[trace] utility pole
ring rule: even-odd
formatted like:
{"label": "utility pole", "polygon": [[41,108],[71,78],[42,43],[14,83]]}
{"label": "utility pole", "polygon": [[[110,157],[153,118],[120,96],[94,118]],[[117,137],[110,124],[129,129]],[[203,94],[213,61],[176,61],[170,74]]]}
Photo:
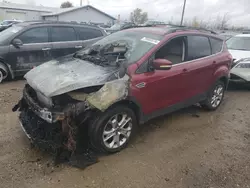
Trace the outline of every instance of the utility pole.
{"label": "utility pole", "polygon": [[186,0],[184,0],[183,8],[181,20],[181,25],[180,23],[181,27],[183,24],[184,14],[185,12]]}

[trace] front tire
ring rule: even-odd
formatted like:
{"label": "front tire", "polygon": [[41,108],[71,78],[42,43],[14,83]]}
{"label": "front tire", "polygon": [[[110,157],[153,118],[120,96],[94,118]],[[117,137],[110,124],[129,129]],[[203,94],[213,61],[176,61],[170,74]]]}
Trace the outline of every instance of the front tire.
{"label": "front tire", "polygon": [[123,105],[119,105],[110,109],[105,112],[100,114],[94,121],[90,123],[89,132],[89,137],[91,144],[97,151],[107,153],[114,153],[119,151],[125,148],[131,139],[134,135],[136,131],[137,123],[136,117],[134,113],[131,109]]}
{"label": "front tire", "polygon": [[0,69],[0,83],[2,83],[4,79],[6,79],[8,77],[8,73],[6,72],[2,69]]}
{"label": "front tire", "polygon": [[208,96],[206,100],[201,103],[201,106],[206,109],[212,111],[216,110],[221,104],[222,100],[223,101],[225,90],[225,86],[224,82],[220,81],[217,81],[208,94]]}

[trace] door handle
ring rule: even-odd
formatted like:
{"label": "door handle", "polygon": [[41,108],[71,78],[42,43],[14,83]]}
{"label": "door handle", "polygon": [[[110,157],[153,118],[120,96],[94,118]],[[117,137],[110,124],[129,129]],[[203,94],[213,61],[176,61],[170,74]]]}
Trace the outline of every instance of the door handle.
{"label": "door handle", "polygon": [[79,49],[83,47],[84,46],[79,45],[74,47],[77,49]]}
{"label": "door handle", "polygon": [[42,48],[42,51],[47,51],[52,49],[48,47],[46,48]]}

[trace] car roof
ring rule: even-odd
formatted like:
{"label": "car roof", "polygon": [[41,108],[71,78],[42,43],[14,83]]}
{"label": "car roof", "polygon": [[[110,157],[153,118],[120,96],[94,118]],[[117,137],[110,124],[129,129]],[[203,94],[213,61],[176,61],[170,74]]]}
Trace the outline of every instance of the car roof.
{"label": "car roof", "polygon": [[15,25],[19,26],[24,27],[36,25],[55,25],[59,26],[57,25],[66,26],[84,26],[91,27],[96,29],[100,29],[101,31],[101,28],[94,25],[83,23],[66,22],[53,21],[24,21],[26,22],[22,22]]}

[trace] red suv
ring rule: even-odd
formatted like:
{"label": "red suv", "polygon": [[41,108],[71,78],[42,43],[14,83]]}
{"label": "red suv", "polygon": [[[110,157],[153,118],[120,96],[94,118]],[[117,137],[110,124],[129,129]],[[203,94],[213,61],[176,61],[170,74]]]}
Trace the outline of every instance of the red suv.
{"label": "red suv", "polygon": [[223,100],[224,92],[227,87],[232,59],[223,40],[215,35],[208,32],[181,27],[144,27],[125,30],[112,34],[76,53],[65,57],[50,61],[33,69],[25,75],[27,82],[23,92],[23,97],[13,110],[21,110],[20,118],[21,124],[27,135],[33,142],[47,146],[54,145],[73,151],[80,145],[79,138],[88,137],[93,148],[105,152],[116,152],[124,148],[135,133],[138,124],[142,124],[151,119],[197,103],[209,110],[216,110]]}

